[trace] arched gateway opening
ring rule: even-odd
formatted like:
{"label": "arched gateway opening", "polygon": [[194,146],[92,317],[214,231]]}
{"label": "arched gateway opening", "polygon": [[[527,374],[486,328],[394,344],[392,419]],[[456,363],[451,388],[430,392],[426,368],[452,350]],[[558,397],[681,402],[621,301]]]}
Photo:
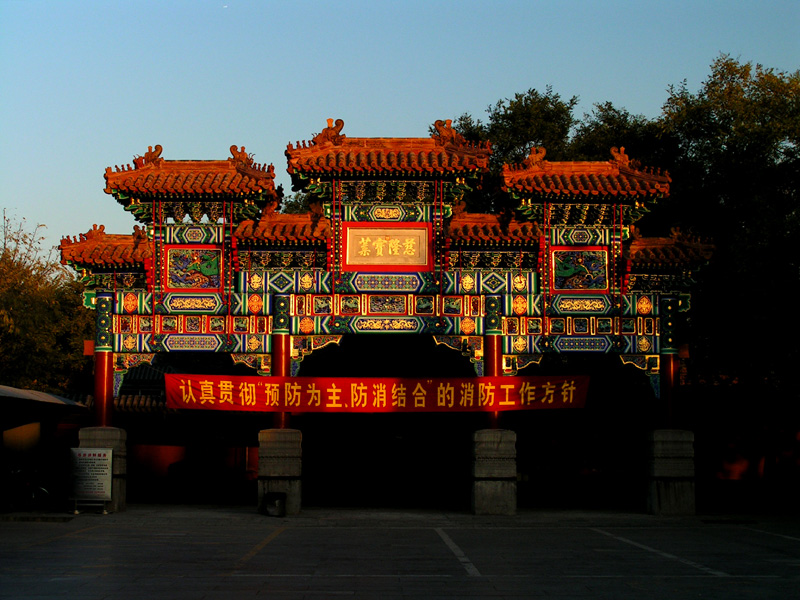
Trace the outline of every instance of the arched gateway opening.
{"label": "arched gateway opening", "polygon": [[[431,138],[352,138],[342,135],[343,122],[330,122],[314,140],[287,146],[286,155],[294,189],[305,194],[309,209],[303,214],[281,214],[282,189],[274,187],[274,170],[235,146],[224,161],[164,160],[159,145],[129,165],[105,170],[106,190],[141,222],[132,235],[108,235],[101,226],[61,243],[62,259],[83,274],[87,307],[97,310],[95,409],[98,427],[83,430],[81,446],[105,443],[130,460],[131,497],[144,479],[143,463],[157,463],[177,499],[225,499],[231,489],[269,499],[282,496],[290,513],[308,504],[471,507],[477,512],[512,513],[519,501],[528,505],[582,505],[581,498],[634,498],[630,473],[647,471],[629,456],[641,456],[638,435],[668,423],[670,393],[678,371],[676,330],[677,314],[688,307],[689,269],[707,258],[708,248],[684,237],[643,238],[633,225],[656,200],[669,195],[669,176],[637,167],[617,148],[608,162],[548,162],[536,147],[522,164],[502,167],[502,189],[515,209],[489,215],[466,212],[466,198],[489,170],[490,145],[466,142],[447,122],[437,121]],[[659,433],[651,438],[650,496],[657,504],[692,486],[689,470],[659,475],[662,440]],[[149,370],[159,375],[151,395],[131,389],[138,375]],[[116,508],[124,507],[124,481],[115,482]],[[650,378],[626,376],[637,367]]]}
{"label": "arched gateway opening", "polygon": [[[490,425],[486,414],[392,413],[372,413],[332,415],[308,413],[293,419],[293,425],[304,431],[304,500],[310,505],[412,507],[459,509],[469,509],[471,435],[474,431]],[[474,377],[474,366],[467,357],[435,342],[433,336],[378,334],[373,336],[351,336],[343,338],[341,343],[314,354],[303,361],[300,372],[307,376],[337,376],[401,378],[410,376],[455,378]]]}

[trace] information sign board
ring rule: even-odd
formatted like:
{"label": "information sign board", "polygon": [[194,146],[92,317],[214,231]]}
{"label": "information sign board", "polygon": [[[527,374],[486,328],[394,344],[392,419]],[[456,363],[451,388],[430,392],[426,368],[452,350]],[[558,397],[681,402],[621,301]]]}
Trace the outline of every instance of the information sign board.
{"label": "information sign board", "polygon": [[108,501],[112,500],[112,448],[72,448],[73,499],[77,500]]}

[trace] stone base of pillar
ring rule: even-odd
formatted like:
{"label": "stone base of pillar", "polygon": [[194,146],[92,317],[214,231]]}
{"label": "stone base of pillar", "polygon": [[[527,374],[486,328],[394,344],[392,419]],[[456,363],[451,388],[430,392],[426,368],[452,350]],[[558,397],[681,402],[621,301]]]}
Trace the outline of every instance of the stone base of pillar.
{"label": "stone base of pillar", "polygon": [[516,445],[516,432],[497,429],[488,429],[475,432],[473,436],[473,467],[472,512],[477,515],[516,515],[517,500]]}
{"label": "stone base of pillar", "polygon": [[694,434],[690,431],[678,430],[657,430],[650,433],[648,504],[648,512],[657,515],[694,515],[696,510],[695,496]]}
{"label": "stone base of pillar", "polygon": [[259,432],[258,504],[259,512],[276,516],[299,514],[301,506],[302,433],[298,430],[290,429],[267,429]]}
{"label": "stone base of pillar", "polygon": [[105,510],[109,512],[118,512],[126,510],[127,452],[126,442],[127,435],[125,430],[112,427],[91,427],[79,429],[79,448],[112,448],[112,472],[111,501],[106,502]]}

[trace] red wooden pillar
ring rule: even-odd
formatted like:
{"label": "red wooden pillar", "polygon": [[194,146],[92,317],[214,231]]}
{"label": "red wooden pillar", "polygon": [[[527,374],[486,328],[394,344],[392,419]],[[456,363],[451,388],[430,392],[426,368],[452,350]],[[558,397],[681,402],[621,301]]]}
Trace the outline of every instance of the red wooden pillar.
{"label": "red wooden pillar", "polygon": [[[497,377],[502,376],[502,336],[498,335],[484,335],[484,376],[491,377]],[[490,425],[493,430],[499,428],[499,411],[494,411],[490,413]]]}
{"label": "red wooden pillar", "polygon": [[673,420],[673,410],[675,391],[678,381],[679,359],[679,354],[670,352],[661,354],[660,359],[660,388],[661,396],[663,427],[671,427],[674,425]]}
{"label": "red wooden pillar", "polygon": [[95,422],[98,427],[111,427],[112,418],[114,395],[114,373],[112,340],[113,336],[113,304],[114,300],[112,292],[98,292],[95,299],[96,321],[96,331],[94,349],[94,402]]}
{"label": "red wooden pillar", "polygon": [[94,407],[95,425],[101,427],[110,427],[112,422],[113,400],[113,382],[114,378],[113,357],[113,353],[109,351],[98,351],[96,350],[94,354]]}
{"label": "red wooden pillar", "polygon": [[502,376],[502,336],[498,335],[486,335],[484,338],[484,375],[490,377]]}
{"label": "red wooden pillar", "polygon": [[[287,334],[272,334],[272,342],[271,375],[278,377],[289,377],[291,374],[291,336]],[[276,412],[274,415],[274,427],[278,429],[286,429],[289,425],[289,412]]]}

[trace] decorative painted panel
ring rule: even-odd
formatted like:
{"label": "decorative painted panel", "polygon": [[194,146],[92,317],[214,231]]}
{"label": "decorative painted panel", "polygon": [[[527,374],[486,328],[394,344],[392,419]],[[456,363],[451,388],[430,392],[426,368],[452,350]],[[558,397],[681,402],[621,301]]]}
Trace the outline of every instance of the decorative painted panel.
{"label": "decorative painted panel", "polygon": [[225,232],[223,227],[219,225],[192,225],[188,226],[172,226],[164,228],[163,232],[164,242],[167,244],[193,244],[191,245],[203,244],[207,245],[214,244],[222,244],[225,236]]}
{"label": "decorative painted panel", "polygon": [[574,314],[578,313],[597,314],[606,314],[610,312],[612,305],[610,298],[604,295],[582,295],[578,297],[573,295],[557,295],[552,298],[550,303],[555,314]]}
{"label": "decorative painted panel", "polygon": [[551,237],[553,245],[592,246],[602,246],[609,245],[610,241],[610,230],[603,228],[590,228],[586,227],[560,228],[553,228]]}
{"label": "decorative painted panel", "polygon": [[183,247],[179,246],[165,247],[166,260],[164,289],[171,291],[191,290],[204,291],[220,291],[222,287],[222,252],[220,248],[209,246]]}
{"label": "decorative painted panel", "polygon": [[387,274],[358,274],[353,277],[353,286],[357,292],[418,292],[423,290],[425,282],[423,278],[418,274]]}
{"label": "decorative painted panel", "polygon": [[551,291],[558,293],[608,292],[609,288],[608,269],[608,252],[606,248],[593,247],[578,249],[571,247],[553,247],[551,255]]}

